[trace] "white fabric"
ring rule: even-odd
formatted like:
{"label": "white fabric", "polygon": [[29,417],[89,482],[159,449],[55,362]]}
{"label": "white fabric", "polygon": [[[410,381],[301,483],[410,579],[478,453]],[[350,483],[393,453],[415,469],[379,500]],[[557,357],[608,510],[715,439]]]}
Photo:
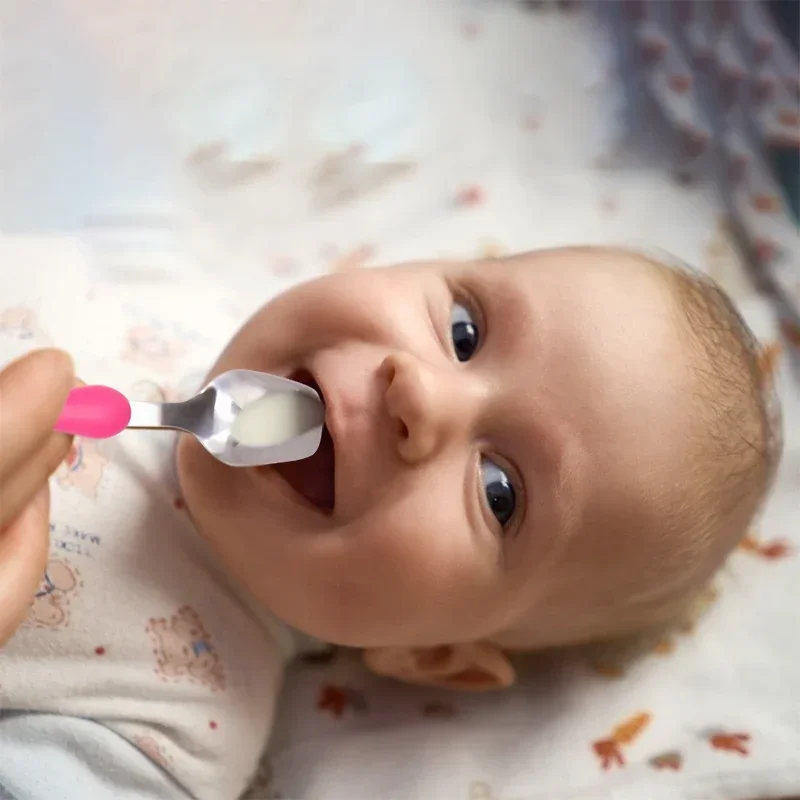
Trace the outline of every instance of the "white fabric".
{"label": "white fabric", "polygon": [[[123,10],[98,3],[63,3],[66,25],[85,46],[84,58],[106,65],[115,110],[129,105],[162,145],[158,159],[142,147],[134,152],[150,166],[143,173],[181,175],[160,196],[130,180],[106,181],[103,167],[73,178],[82,215],[107,213],[105,227],[72,228],[82,239],[99,285],[150,294],[136,307],[166,310],[175,317],[210,307],[197,287],[203,275],[216,286],[217,304],[239,319],[273,293],[323,269],[435,256],[463,257],[580,242],[628,243],[664,248],[720,280],[768,343],[774,343],[776,323],[770,307],[754,296],[710,189],[676,185],[658,170],[597,170],[596,163],[615,139],[603,86],[607,63],[594,57],[590,26],[579,16],[525,13],[521,4],[444,1],[261,3],[227,3],[225,19],[209,25],[209,3],[160,4],[142,2]],[[787,450],[777,489],[757,530],[758,542],[733,556],[715,604],[693,633],[679,633],[626,671],[615,663],[596,664],[588,655],[539,661],[524,669],[521,685],[507,694],[472,699],[373,680],[345,653],[332,664],[291,670],[271,745],[273,786],[284,798],[474,800],[744,800],[782,797],[800,792],[800,631],[795,619],[800,581],[797,521],[800,504],[800,393],[784,357],[779,380],[786,412]],[[253,87],[264,74],[262,108],[238,134],[235,114],[214,112],[217,93],[196,88],[213,84],[214,65],[230,65],[234,51],[243,67],[241,104],[226,96],[224,109],[253,106]],[[234,164],[264,155],[270,168],[237,174],[226,159],[199,167],[186,160],[195,144],[213,142],[225,115],[231,118],[227,144]],[[119,166],[129,155],[122,125],[107,127],[105,166]],[[57,212],[12,199],[32,230],[50,226]],[[203,107],[165,107],[190,84]],[[49,52],[41,18],[29,14],[39,51]],[[171,392],[183,373],[166,360],[163,381]],[[113,377],[115,346],[96,380]],[[155,202],[165,215],[154,221],[140,215]],[[11,152],[35,154],[20,135]],[[117,202],[92,190],[99,179]],[[50,198],[54,184],[40,180],[41,192]]]}
{"label": "white fabric", "polygon": [[[239,797],[253,777],[268,738],[283,669],[277,626],[259,622],[208,552],[183,507],[173,467],[174,436],[167,432],[124,432],[120,437],[102,442],[79,440],[52,480],[51,549],[46,573],[24,625],[0,654],[0,710],[41,712],[91,720],[110,729],[155,761],[192,796],[212,800]],[[85,259],[70,242],[28,243],[0,239],[0,364],[47,340],[73,353],[83,380],[111,385],[132,397],[164,393],[163,376],[191,372],[191,362],[208,365],[215,354],[214,344],[231,330],[207,309],[204,313],[196,289],[191,314],[175,315],[91,288]],[[76,735],[74,746],[85,754],[98,750],[97,745]],[[125,785],[120,764],[113,758],[105,767]],[[9,724],[0,727],[4,757],[14,749],[2,738]]]}
{"label": "white fabric", "polygon": [[166,772],[143,752],[109,728],[91,720],[66,715],[29,712],[0,712],[0,800],[39,800],[44,797],[65,800],[185,800],[191,796]]}

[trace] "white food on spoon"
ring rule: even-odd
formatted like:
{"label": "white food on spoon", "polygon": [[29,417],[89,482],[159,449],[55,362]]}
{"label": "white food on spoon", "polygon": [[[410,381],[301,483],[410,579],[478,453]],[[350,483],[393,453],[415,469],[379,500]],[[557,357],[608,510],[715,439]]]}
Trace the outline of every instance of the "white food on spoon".
{"label": "white food on spoon", "polygon": [[300,392],[281,392],[268,394],[246,405],[238,414],[231,428],[231,436],[242,445],[250,447],[267,447],[277,445],[303,433],[319,424],[320,420],[319,400]]}

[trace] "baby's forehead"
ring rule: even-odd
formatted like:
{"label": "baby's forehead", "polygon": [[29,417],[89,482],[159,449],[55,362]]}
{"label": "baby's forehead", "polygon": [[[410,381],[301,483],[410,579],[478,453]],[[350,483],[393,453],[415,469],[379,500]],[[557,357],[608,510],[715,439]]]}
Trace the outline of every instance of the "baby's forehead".
{"label": "baby's forehead", "polygon": [[616,248],[586,246],[531,251],[497,259],[489,259],[458,263],[447,263],[438,266],[451,273],[460,273],[474,280],[492,285],[513,282],[520,291],[534,291],[541,283],[586,284],[602,283],[610,288],[615,287],[623,291],[638,287],[668,291],[663,275],[671,270],[670,266],[642,253]]}
{"label": "baby's forehead", "polygon": [[646,328],[652,337],[667,325],[671,337],[675,339],[676,328],[683,320],[679,312],[680,299],[669,277],[671,268],[639,253],[611,248],[582,247],[535,251],[504,258],[444,266],[451,278],[465,283],[468,289],[474,288],[478,301],[484,298],[494,312],[503,309],[534,317],[541,315],[562,319],[565,328],[576,328],[575,322],[602,324],[613,331],[615,323],[623,323],[634,336]]}

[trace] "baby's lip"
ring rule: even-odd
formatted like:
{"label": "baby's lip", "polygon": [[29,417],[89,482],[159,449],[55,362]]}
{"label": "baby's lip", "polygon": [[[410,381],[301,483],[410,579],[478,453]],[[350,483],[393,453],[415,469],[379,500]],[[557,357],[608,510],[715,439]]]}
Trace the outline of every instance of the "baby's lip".
{"label": "baby's lip", "polygon": [[335,443],[329,427],[329,407],[326,401],[325,393],[315,374],[306,369],[299,369],[290,373],[287,377],[315,389],[320,395],[326,406],[325,411],[326,420],[318,450],[311,456],[300,461],[274,465],[273,469],[306,504],[329,516],[334,511],[336,496]]}
{"label": "baby's lip", "polygon": [[325,430],[323,435],[329,436],[333,454],[332,478],[333,484],[334,508],[336,497],[339,493],[341,472],[338,465],[339,458],[341,454],[340,447],[341,442],[338,433],[337,410],[335,395],[329,381],[324,381],[317,370],[313,368],[309,370],[315,381],[324,406],[325,421],[324,422]]}
{"label": "baby's lip", "polygon": [[319,365],[312,361],[308,364],[307,368],[314,380],[324,405],[325,415],[325,430],[331,441],[334,456],[332,477],[335,497],[334,507],[337,511],[346,492],[344,477],[346,473],[344,467],[346,462],[347,448],[342,437],[339,415],[339,406],[336,383],[335,379],[330,379],[330,374],[324,370],[320,370]]}

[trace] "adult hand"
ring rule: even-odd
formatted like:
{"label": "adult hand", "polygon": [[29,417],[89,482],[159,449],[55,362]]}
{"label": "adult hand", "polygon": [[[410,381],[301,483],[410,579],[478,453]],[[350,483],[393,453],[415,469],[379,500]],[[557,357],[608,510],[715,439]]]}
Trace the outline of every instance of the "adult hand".
{"label": "adult hand", "polygon": [[48,478],[69,453],[72,437],[52,431],[68,395],[75,384],[74,368],[70,357],[58,350],[35,351],[12,363],[0,372],[0,647],[10,638],[25,616],[45,571],[49,549],[49,520],[50,500]]}

